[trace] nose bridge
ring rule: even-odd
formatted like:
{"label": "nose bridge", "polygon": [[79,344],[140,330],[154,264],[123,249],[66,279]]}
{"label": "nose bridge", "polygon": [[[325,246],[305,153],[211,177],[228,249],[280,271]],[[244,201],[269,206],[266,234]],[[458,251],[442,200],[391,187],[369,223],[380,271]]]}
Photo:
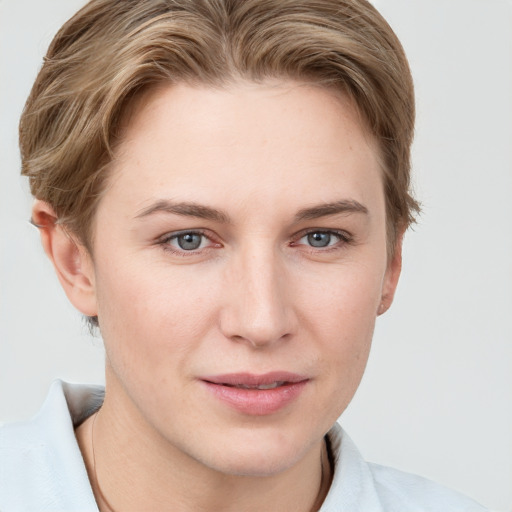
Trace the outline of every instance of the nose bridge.
{"label": "nose bridge", "polygon": [[280,255],[269,241],[263,243],[250,243],[237,255],[232,274],[229,280],[229,285],[231,290],[229,303],[226,308],[224,319],[224,331],[227,336],[239,340],[245,340],[255,347],[262,347],[280,340],[291,333],[293,326],[291,305],[289,302],[286,275]]}

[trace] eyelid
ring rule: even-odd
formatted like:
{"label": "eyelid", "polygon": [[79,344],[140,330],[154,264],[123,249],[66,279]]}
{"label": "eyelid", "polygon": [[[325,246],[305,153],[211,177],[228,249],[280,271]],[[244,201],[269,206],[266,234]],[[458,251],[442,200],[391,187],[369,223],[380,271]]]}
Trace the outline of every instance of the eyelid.
{"label": "eyelid", "polygon": [[353,237],[348,231],[339,229],[327,228],[308,228],[296,233],[293,237],[293,243],[310,234],[315,233],[325,233],[333,235],[340,237],[343,241],[348,242],[352,241]]}
{"label": "eyelid", "polygon": [[205,236],[209,238],[204,229],[184,229],[180,230],[168,232],[163,235],[158,237],[156,240],[157,243],[162,243],[186,234],[196,234],[200,235]]}
{"label": "eyelid", "polygon": [[[200,228],[196,228],[194,229],[186,229],[169,232],[157,239],[156,244],[162,247],[162,249],[177,255],[186,257],[201,254],[203,251],[214,248],[221,247],[221,243],[216,241],[211,231]],[[202,236],[210,241],[210,245],[209,246],[194,250],[185,250],[173,247],[169,243],[170,241],[187,234],[193,234]]]}
{"label": "eyelid", "polygon": [[[306,229],[296,234],[289,246],[299,250],[312,256],[324,256],[338,254],[346,250],[355,243],[353,235],[347,231],[339,229],[313,228],[311,229]],[[320,247],[316,247],[307,243],[301,243],[300,240],[312,233],[325,233],[336,237],[337,239],[333,244]]]}

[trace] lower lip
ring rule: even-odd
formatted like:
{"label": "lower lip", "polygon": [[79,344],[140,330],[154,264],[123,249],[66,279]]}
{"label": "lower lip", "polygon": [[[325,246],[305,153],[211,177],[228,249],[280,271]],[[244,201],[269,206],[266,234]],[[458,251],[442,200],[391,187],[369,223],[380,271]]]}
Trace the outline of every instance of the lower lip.
{"label": "lower lip", "polygon": [[206,388],[220,400],[240,412],[248,415],[261,416],[267,415],[275,413],[284,408],[296,399],[304,389],[308,381],[304,380],[299,382],[286,384],[272,389],[245,389],[216,384],[206,381],[202,381]]}

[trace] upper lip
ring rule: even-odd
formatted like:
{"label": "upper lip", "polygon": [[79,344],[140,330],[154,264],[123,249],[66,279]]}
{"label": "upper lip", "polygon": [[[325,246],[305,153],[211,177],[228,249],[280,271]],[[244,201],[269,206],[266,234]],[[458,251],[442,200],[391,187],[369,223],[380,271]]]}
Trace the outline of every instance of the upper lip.
{"label": "upper lip", "polygon": [[253,386],[268,385],[276,382],[291,383],[295,383],[308,380],[307,376],[285,371],[273,371],[262,374],[244,373],[233,373],[201,377],[201,380],[212,383],[222,385],[229,385],[234,386],[238,385]]}

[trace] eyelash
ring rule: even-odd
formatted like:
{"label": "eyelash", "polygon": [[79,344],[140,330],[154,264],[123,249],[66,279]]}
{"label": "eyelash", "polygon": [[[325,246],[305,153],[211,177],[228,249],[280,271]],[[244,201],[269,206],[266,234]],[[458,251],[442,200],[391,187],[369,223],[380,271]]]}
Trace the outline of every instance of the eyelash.
{"label": "eyelash", "polygon": [[346,245],[353,243],[353,239],[352,235],[345,231],[332,229],[325,229],[316,228],[312,229],[309,229],[298,234],[295,238],[295,241],[290,245],[294,246],[298,245],[297,242],[309,235],[316,234],[324,234],[338,238],[338,241],[334,244],[323,247],[316,247],[309,245],[305,245],[309,250],[316,253],[320,252],[322,253],[334,251],[342,249]]}
{"label": "eyelash", "polygon": [[[212,236],[207,234],[207,232],[202,230],[185,230],[181,231],[175,232],[166,235],[157,242],[164,250],[176,255],[183,257],[188,257],[196,255],[201,251],[217,247],[221,247],[220,243],[214,241]],[[198,235],[210,241],[214,245],[193,250],[178,249],[173,247],[170,244],[171,241],[186,235]]]}
{"label": "eyelash", "polygon": [[[182,257],[188,257],[196,255],[205,250],[222,247],[221,243],[213,241],[213,237],[203,230],[184,230],[171,233],[158,240],[158,244],[166,251]],[[353,243],[353,236],[344,231],[329,229],[320,229],[316,228],[303,231],[294,236],[294,241],[291,242],[290,246],[295,247],[302,244],[297,243],[302,239],[313,234],[319,234],[333,236],[339,239],[336,243],[322,247],[316,247],[304,244],[310,251],[317,253],[323,253],[338,250],[349,244]],[[213,245],[196,249],[189,250],[172,248],[171,241],[186,235],[198,235],[210,241]]]}

